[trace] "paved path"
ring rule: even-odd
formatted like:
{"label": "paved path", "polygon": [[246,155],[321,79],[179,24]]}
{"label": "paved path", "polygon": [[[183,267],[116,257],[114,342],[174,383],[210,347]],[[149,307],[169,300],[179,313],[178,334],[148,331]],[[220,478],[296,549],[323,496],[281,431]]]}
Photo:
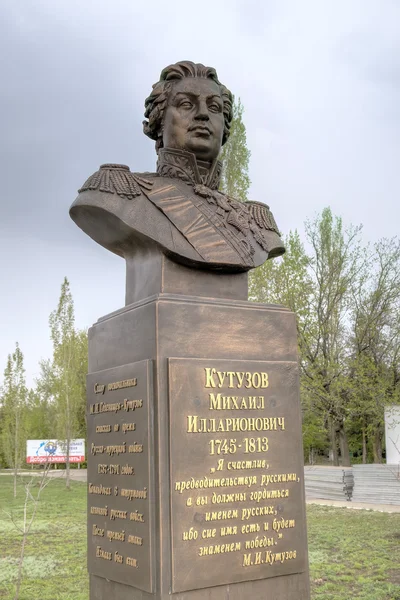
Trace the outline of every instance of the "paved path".
{"label": "paved path", "polygon": [[[87,481],[87,470],[85,469],[71,469],[70,472],[70,476],[71,480],[85,482]],[[63,470],[51,470],[50,472],[50,476],[54,478],[65,478],[66,474],[66,469],[61,469]]]}
{"label": "paved path", "polygon": [[[76,481],[87,482],[87,469],[70,469],[70,475],[71,479]],[[23,476],[27,477],[34,476],[41,476],[43,471],[38,469],[26,469],[18,471],[18,476]],[[49,472],[49,477],[54,478],[65,479],[66,475],[66,469],[51,469]],[[0,470],[0,475],[13,475],[13,471],[6,469],[1,471]]]}
{"label": "paved path", "polygon": [[381,512],[394,513],[400,513],[400,505],[377,504],[365,503],[358,502],[331,500],[319,499],[315,499],[307,498],[307,504],[316,504],[320,505],[353,509],[360,510],[369,510]]}

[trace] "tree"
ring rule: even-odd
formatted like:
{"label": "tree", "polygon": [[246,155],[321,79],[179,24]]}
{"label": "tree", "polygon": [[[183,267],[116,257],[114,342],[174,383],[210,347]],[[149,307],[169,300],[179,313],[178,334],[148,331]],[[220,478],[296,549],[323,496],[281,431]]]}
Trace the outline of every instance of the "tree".
{"label": "tree", "polygon": [[246,201],[250,183],[250,179],[248,173],[250,154],[251,154],[247,147],[246,136],[246,129],[242,119],[244,109],[240,99],[236,102],[234,98],[233,107],[233,117],[229,137],[221,152],[220,158],[223,162],[223,169],[221,183],[221,188],[224,193],[238,200]]}
{"label": "tree", "polygon": [[35,390],[31,389],[28,393],[27,404],[26,408],[27,414],[27,427],[28,439],[37,440],[51,438],[53,433],[53,424],[56,420],[54,405],[47,396],[40,392],[40,387],[38,386]]}
{"label": "tree", "polygon": [[312,399],[310,396],[303,393],[302,396],[302,424],[303,440],[304,460],[311,464],[315,464],[315,457],[321,454],[325,454],[329,447],[329,438],[328,436],[323,413],[314,411],[312,407]]}
{"label": "tree", "polygon": [[[286,240],[287,253],[279,261],[270,261],[255,271],[250,280],[250,298],[265,302],[279,303],[288,307],[296,313],[301,372],[301,389],[304,423],[312,430],[316,422],[325,423],[329,430],[334,463],[338,464],[338,442],[340,447],[343,464],[349,464],[349,453],[345,425],[348,381],[347,374],[347,363],[350,352],[347,345],[347,327],[351,309],[351,301],[363,271],[364,262],[359,239],[360,227],[345,228],[340,218],[333,216],[330,208],[325,208],[314,220],[306,222],[306,236],[310,251],[306,252],[297,232],[289,234]],[[315,448],[323,446],[323,439],[317,439]],[[312,446],[309,434],[307,444],[312,454]],[[308,412],[317,413],[312,417]]]}
{"label": "tree", "polygon": [[310,259],[305,250],[297,231],[288,234],[284,241],[286,252],[281,258],[267,261],[259,267],[251,271],[249,281],[249,299],[258,302],[281,304],[289,308],[295,313],[297,320],[298,336],[303,335],[303,331],[307,328],[306,322],[311,318],[310,306],[313,293],[313,282],[309,271]]}
{"label": "tree", "polygon": [[86,333],[75,330],[75,322],[73,301],[68,280],[65,276],[61,289],[61,293],[57,309],[52,312],[49,319],[51,338],[53,345],[53,356],[52,361],[45,361],[41,363],[42,374],[38,386],[41,391],[54,402],[54,409],[56,416],[56,430],[59,440],[65,441],[66,465],[66,488],[70,489],[70,442],[78,433],[82,433],[82,408],[85,404],[85,387],[83,383],[83,374],[86,375],[87,369],[87,341],[85,341]]}
{"label": "tree", "polygon": [[[250,273],[249,282],[249,299],[259,302],[283,305],[295,313],[296,317],[299,352],[299,360],[301,368],[301,384],[304,380],[304,371],[307,367],[307,352],[312,332],[316,332],[315,313],[312,309],[314,298],[314,285],[310,270],[311,258],[306,252],[297,231],[289,233],[284,240],[286,252],[280,259],[268,261]],[[327,447],[327,437],[324,428],[324,415],[315,412],[313,395],[308,394],[307,388],[301,385],[301,393],[303,420],[303,442],[305,455],[312,464],[314,460],[314,451],[321,452]]]}
{"label": "tree", "polygon": [[282,304],[288,307],[296,314],[301,372],[301,396],[303,415],[303,433],[304,447],[310,459],[314,461],[314,451],[325,452],[328,434],[334,464],[338,464],[340,452],[342,465],[350,465],[350,448],[366,462],[371,458],[376,462],[382,461],[384,429],[384,409],[386,405],[400,403],[400,255],[400,243],[398,239],[380,240],[372,250],[360,242],[361,227],[345,227],[341,219],[333,215],[327,207],[312,221],[306,221],[306,235],[309,251],[305,251],[297,232],[289,233],[285,241],[287,253],[277,261],[269,261],[250,274],[250,300]]}
{"label": "tree", "polygon": [[86,330],[79,330],[76,332],[75,345],[75,354],[74,359],[76,371],[77,387],[79,399],[80,399],[77,406],[77,428],[76,432],[79,437],[86,438],[87,427],[86,418],[86,378],[88,370],[88,335]]}
{"label": "tree", "polygon": [[371,443],[374,462],[382,462],[382,451],[384,431],[384,408],[388,403],[395,404],[400,401],[400,324],[398,316],[400,309],[400,243],[397,238],[389,240],[384,239],[375,244],[374,252],[368,256],[370,266],[354,295],[353,306],[351,340],[353,348],[350,369],[350,376],[352,383],[349,409],[352,420],[358,422],[362,432],[362,448],[363,462],[367,462],[368,442]]}
{"label": "tree", "polygon": [[314,291],[310,308],[315,315],[314,326],[308,334],[307,346],[303,355],[303,384],[315,400],[315,407],[326,414],[331,437],[331,446],[334,464],[338,465],[338,455],[337,448],[339,444],[343,466],[350,465],[348,441],[345,427],[347,391],[349,380],[346,366],[349,353],[347,341],[347,323],[350,316],[354,292],[364,272],[365,261],[360,242],[361,227],[344,227],[341,217],[334,217],[329,207],[324,209],[313,221],[306,222],[306,235],[311,247],[310,267],[313,281]]}
{"label": "tree", "polygon": [[26,425],[25,414],[27,391],[25,380],[25,371],[23,361],[23,354],[17,342],[14,353],[8,355],[7,364],[4,373],[4,381],[2,389],[2,417],[3,427],[1,435],[1,440],[2,450],[8,465],[12,467],[14,471],[14,498],[16,497],[17,491],[17,476],[18,470],[21,466],[25,455],[26,437]]}

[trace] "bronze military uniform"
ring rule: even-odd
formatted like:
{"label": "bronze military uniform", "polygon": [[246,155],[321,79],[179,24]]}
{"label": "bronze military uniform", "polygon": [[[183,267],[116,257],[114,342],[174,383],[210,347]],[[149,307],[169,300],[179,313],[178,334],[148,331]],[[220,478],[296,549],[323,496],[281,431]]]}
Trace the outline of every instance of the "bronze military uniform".
{"label": "bronze military uniform", "polygon": [[223,164],[216,159],[209,168],[197,160],[194,154],[187,151],[167,148],[159,151],[157,173],[132,173],[126,165],[105,164],[83,184],[80,194],[71,208],[71,216],[80,227],[101,245],[121,256],[134,252],[135,246],[148,242],[156,244],[172,259],[189,266],[229,272],[245,271],[260,265],[268,258],[279,256],[284,250],[274,218],[267,205],[255,202],[242,203],[218,191]]}

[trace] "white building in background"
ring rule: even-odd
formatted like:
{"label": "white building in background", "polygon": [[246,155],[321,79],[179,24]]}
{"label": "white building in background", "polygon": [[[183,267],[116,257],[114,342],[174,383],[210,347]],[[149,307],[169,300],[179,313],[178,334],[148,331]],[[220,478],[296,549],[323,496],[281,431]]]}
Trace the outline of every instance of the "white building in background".
{"label": "white building in background", "polygon": [[385,429],[386,451],[386,463],[394,465],[400,464],[400,405],[393,405],[385,407]]}

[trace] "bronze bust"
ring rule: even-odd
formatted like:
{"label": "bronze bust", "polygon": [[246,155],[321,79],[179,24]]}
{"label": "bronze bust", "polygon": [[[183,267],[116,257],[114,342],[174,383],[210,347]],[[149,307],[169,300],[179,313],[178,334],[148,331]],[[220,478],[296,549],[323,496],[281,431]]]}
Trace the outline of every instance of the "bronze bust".
{"label": "bronze bust", "polygon": [[111,251],[130,260],[141,250],[156,247],[172,260],[185,266],[228,273],[240,273],[260,265],[266,260],[283,254],[284,249],[275,220],[267,205],[259,202],[240,202],[218,191],[222,167],[218,157],[221,147],[228,140],[232,114],[232,96],[229,90],[220,83],[215,69],[186,61],[166,67],[145,103],[144,133],[155,141],[158,158],[156,173],[132,173],[126,165],[105,164],[85,182],[70,210],[70,215],[77,225],[97,242]]}

